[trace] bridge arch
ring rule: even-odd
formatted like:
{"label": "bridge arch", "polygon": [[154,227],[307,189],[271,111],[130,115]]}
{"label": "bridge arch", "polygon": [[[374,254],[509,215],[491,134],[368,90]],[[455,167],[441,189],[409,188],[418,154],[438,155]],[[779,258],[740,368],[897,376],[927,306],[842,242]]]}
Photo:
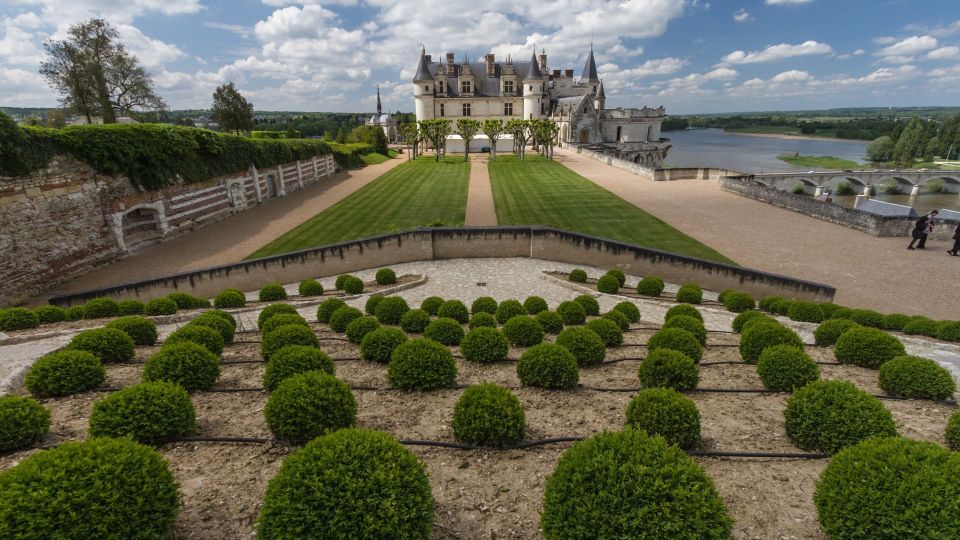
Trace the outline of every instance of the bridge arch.
{"label": "bridge arch", "polygon": [[942,175],[944,176],[935,176],[923,179],[919,184],[922,188],[928,186],[931,182],[942,181],[943,185],[941,191],[949,193],[960,193],[960,175],[954,176]]}

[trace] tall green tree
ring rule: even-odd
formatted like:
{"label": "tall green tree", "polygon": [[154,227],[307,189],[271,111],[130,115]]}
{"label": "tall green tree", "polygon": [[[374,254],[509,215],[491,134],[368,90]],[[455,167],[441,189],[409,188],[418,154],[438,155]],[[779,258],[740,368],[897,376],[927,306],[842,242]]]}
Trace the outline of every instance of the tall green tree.
{"label": "tall green tree", "polygon": [[894,144],[892,138],[888,136],[882,136],[869,143],[866,148],[866,155],[868,159],[873,162],[886,162],[892,159]]}
{"label": "tall green tree", "polygon": [[481,131],[482,125],[479,121],[467,118],[462,118],[457,120],[457,126],[456,133],[462,137],[464,144],[464,161],[468,161],[469,157],[470,143],[476,136]]}
{"label": "tall green tree", "polygon": [[421,138],[421,133],[420,128],[416,122],[407,122],[399,124],[399,131],[404,141],[408,146],[408,160],[414,160],[417,158],[418,148]]}
{"label": "tall green tree", "polygon": [[482,131],[487,136],[490,141],[490,146],[491,160],[496,160],[496,148],[498,140],[500,139],[504,132],[504,125],[501,119],[488,119],[483,121]]}
{"label": "tall green tree", "polygon": [[916,157],[920,155],[923,149],[924,137],[924,126],[922,120],[915,116],[907,125],[900,134],[894,147],[893,154],[893,159],[902,166],[909,166],[913,164]]}
{"label": "tall green tree", "polygon": [[241,131],[252,131],[254,126],[253,115],[254,106],[237,90],[232,81],[227,84],[218,86],[213,94],[212,117],[220,126],[221,130],[232,131],[239,135]]}
{"label": "tall green tree", "polygon": [[509,132],[514,139],[514,145],[515,151],[522,161],[525,156],[525,148],[532,135],[530,120],[512,119],[506,123],[506,131]]}
{"label": "tall green tree", "polygon": [[420,129],[423,134],[424,138],[432,144],[435,150],[435,158],[437,162],[445,151],[446,138],[450,135],[452,129],[449,120],[439,119],[429,119],[419,121]]}

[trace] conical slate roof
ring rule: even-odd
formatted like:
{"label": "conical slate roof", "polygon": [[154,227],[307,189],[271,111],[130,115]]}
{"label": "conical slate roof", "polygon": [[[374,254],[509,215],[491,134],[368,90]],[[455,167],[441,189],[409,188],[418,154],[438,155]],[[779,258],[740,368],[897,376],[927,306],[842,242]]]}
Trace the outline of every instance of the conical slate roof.
{"label": "conical slate roof", "polygon": [[433,77],[428,69],[425,52],[425,49],[421,49],[421,54],[418,65],[416,73],[413,79],[413,82],[433,80]]}
{"label": "conical slate roof", "polygon": [[542,79],[542,74],[539,67],[535,52],[533,52],[529,68],[525,75],[524,80],[538,80]]}
{"label": "conical slate roof", "polygon": [[591,48],[586,62],[581,75],[581,82],[585,82],[594,83],[599,82],[592,46]]}
{"label": "conical slate roof", "polygon": [[597,98],[605,98],[603,83],[601,80],[596,95]]}

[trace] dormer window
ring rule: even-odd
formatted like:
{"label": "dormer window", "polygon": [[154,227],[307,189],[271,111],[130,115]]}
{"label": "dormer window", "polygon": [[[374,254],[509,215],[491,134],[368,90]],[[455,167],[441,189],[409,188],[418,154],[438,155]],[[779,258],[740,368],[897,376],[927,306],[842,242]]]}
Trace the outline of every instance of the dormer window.
{"label": "dormer window", "polygon": [[442,94],[443,92],[444,94],[444,84],[442,81],[438,81],[437,86],[438,92]]}
{"label": "dormer window", "polygon": [[471,81],[467,80],[463,80],[460,84],[460,94],[468,94],[472,93],[472,85]]}
{"label": "dormer window", "polygon": [[510,80],[505,80],[503,83],[503,92],[506,93],[514,93],[515,90],[514,81]]}

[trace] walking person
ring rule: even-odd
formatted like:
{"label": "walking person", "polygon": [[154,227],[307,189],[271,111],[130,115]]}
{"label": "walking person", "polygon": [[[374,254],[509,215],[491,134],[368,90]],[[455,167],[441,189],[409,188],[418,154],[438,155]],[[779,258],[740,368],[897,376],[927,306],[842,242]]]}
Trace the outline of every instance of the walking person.
{"label": "walking person", "polygon": [[959,223],[953,235],[954,243],[952,249],[948,251],[949,255],[956,256],[960,255],[960,225]]}
{"label": "walking person", "polygon": [[912,232],[912,239],[907,248],[909,250],[914,250],[914,244],[917,243],[917,249],[925,249],[925,243],[929,234],[932,232],[935,225],[935,219],[938,213],[937,209],[932,211],[918,219]]}

